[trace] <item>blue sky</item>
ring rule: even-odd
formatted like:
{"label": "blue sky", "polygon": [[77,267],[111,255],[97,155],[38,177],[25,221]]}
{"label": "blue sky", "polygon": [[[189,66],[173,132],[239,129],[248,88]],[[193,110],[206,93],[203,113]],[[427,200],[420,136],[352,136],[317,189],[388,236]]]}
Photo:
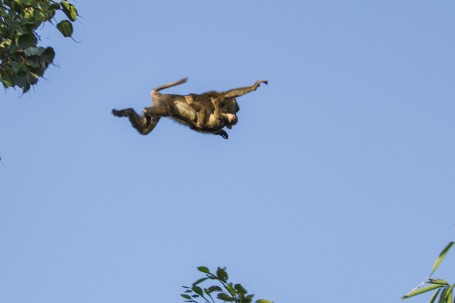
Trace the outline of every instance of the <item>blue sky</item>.
{"label": "blue sky", "polygon": [[[188,285],[199,277],[195,266],[227,266],[233,281],[240,282],[252,293],[278,302],[399,302],[399,297],[424,279],[439,251],[454,238],[455,190],[455,92],[453,85],[455,78],[454,1],[136,1],[129,5],[102,0],[76,2],[82,21],[75,25],[75,41],[61,38],[57,30],[47,25],[40,33],[43,44],[56,47],[56,64],[28,95],[11,90],[2,94],[0,105],[0,155],[5,166],[0,168],[0,302],[16,303],[35,302],[181,302],[180,285]],[[188,76],[190,81],[167,92],[184,94],[227,89],[252,84],[260,78],[270,82],[240,99],[239,123],[230,132],[229,141],[217,136],[199,134],[164,118],[149,136],[139,136],[126,120],[111,116],[110,109],[132,107],[139,111],[150,103],[149,93],[152,88]],[[448,256],[441,269],[441,277],[449,278],[455,261]],[[426,297],[411,302],[426,302]]]}

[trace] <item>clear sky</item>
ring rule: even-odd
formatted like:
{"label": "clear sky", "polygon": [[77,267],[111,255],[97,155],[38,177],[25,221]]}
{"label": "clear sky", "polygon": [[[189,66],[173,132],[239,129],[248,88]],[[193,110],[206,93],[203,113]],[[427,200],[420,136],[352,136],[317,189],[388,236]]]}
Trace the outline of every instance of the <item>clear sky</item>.
{"label": "clear sky", "polygon": [[[427,276],[438,253],[455,236],[455,86],[455,3],[451,1],[402,0],[366,1],[131,1],[78,1],[76,5],[83,19],[75,25],[75,41],[62,38],[57,30],[47,25],[40,33],[43,44],[55,46],[57,59],[36,88],[22,97],[19,91],[8,90],[0,96],[0,156],[5,167],[0,165],[0,303],[181,302],[180,285],[187,285],[200,277],[195,266],[226,266],[234,282],[241,282],[249,291],[279,303],[292,302],[393,303]],[[150,104],[149,93],[154,87],[188,76],[190,81],[167,92],[184,94],[228,89],[252,84],[260,78],[270,82],[240,99],[239,123],[230,132],[229,141],[217,136],[199,134],[164,118],[149,136],[140,136],[126,120],[111,116],[110,109],[132,107],[139,111]],[[447,257],[446,267],[455,265],[455,254]]]}

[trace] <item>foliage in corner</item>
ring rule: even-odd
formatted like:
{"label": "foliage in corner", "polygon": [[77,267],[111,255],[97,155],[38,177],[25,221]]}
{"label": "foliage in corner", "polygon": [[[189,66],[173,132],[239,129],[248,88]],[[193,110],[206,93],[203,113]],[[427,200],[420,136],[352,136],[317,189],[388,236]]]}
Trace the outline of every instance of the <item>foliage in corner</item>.
{"label": "foliage in corner", "polygon": [[[205,277],[199,279],[193,283],[191,287],[187,286],[181,286],[186,290],[181,295],[187,303],[202,303],[200,302],[209,303],[224,302],[245,303],[251,303],[255,294],[248,294],[247,290],[240,284],[234,284],[228,280],[228,275],[225,268],[218,267],[215,273],[210,272],[208,268],[204,266],[201,266],[196,269],[205,275]],[[260,299],[255,301],[257,303],[273,303],[270,300]],[[205,287],[200,286],[203,284],[207,284],[208,281],[212,281],[215,284]]]}
{"label": "foliage in corner", "polygon": [[442,251],[436,260],[433,266],[430,276],[427,281],[423,282],[412,290],[407,294],[400,299],[405,299],[428,292],[435,290],[428,303],[435,303],[433,302],[444,303],[455,303],[453,296],[453,291],[455,284],[451,284],[445,280],[432,278],[434,273],[446,255],[455,243],[455,242],[450,242]]}
{"label": "foliage in corner", "polygon": [[13,87],[18,87],[22,89],[24,93],[37,83],[40,77],[42,77],[48,66],[53,62],[55,55],[53,47],[47,47],[37,46],[40,38],[36,31],[41,25],[47,22],[54,24],[56,12],[61,11],[68,19],[62,20],[56,24],[57,29],[61,32],[64,37],[71,37],[73,33],[73,28],[72,23],[77,19],[78,15],[76,7],[72,4],[65,0],[58,2],[51,0],[0,0],[0,80],[5,88]]}

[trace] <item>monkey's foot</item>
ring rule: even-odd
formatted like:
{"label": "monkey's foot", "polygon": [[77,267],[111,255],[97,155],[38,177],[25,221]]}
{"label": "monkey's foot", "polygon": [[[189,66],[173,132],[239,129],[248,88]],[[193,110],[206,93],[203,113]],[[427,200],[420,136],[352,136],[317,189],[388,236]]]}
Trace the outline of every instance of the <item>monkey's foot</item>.
{"label": "monkey's foot", "polygon": [[127,117],[131,111],[133,109],[129,108],[128,109],[120,110],[113,109],[112,112],[113,115],[119,117]]}
{"label": "monkey's foot", "polygon": [[228,135],[226,131],[222,130],[221,130],[213,134],[218,135],[219,135],[224,139],[228,139]]}

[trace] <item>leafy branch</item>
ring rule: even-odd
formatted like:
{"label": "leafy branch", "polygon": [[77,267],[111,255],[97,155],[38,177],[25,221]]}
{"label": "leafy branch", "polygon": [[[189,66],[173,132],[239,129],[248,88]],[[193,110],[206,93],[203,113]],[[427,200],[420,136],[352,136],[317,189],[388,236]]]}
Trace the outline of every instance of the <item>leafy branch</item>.
{"label": "leafy branch", "polygon": [[[205,277],[199,279],[193,283],[191,287],[187,286],[181,286],[186,290],[181,295],[187,303],[215,303],[218,301],[224,302],[245,303],[251,303],[255,294],[248,294],[248,291],[240,284],[236,284],[229,282],[228,278],[229,278],[225,268],[218,267],[215,273],[210,272],[208,268],[204,266],[199,267],[197,267],[198,271],[205,274]],[[202,283],[212,280],[216,284],[206,287],[201,287]],[[273,302],[263,299],[255,300],[256,303],[273,303]]]}
{"label": "leafy branch", "polygon": [[76,21],[78,14],[76,7],[72,4],[65,0],[58,2],[51,0],[0,0],[0,81],[5,88],[14,87],[20,87],[24,93],[28,91],[41,78],[48,67],[53,61],[56,53],[52,47],[47,47],[37,46],[40,38],[36,31],[43,24],[48,22],[52,24],[55,19],[56,12],[61,11],[67,18],[57,23],[56,28],[61,32],[64,37],[72,37],[73,31],[72,22]]}
{"label": "leafy branch", "polygon": [[441,252],[435,262],[429,277],[427,281],[423,282],[406,294],[400,299],[405,299],[428,292],[434,290],[433,294],[428,303],[435,303],[433,302],[444,303],[455,303],[453,296],[453,291],[455,284],[451,284],[444,280],[431,278],[449,251],[455,243],[455,242],[450,242]]}

